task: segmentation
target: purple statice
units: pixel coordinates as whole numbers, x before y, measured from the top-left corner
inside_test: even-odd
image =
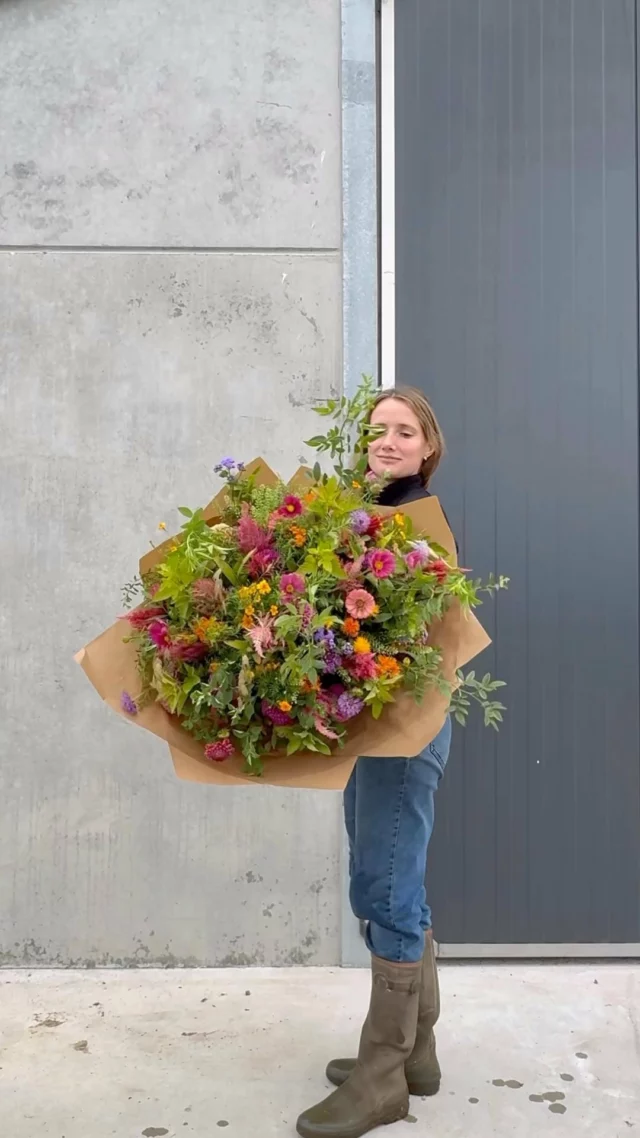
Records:
[[[346,721],[355,717],[364,709],[364,701],[348,692],[346,692],[337,699],[337,717],[342,721]]]
[[[371,523],[371,518],[367,511],[361,509],[357,509],[351,513],[350,518],[351,525],[356,534],[363,535],[367,532]]]
[[[126,713],[133,716],[137,715],[138,711],[137,703],[127,691],[122,691],[120,702],[122,710]]]

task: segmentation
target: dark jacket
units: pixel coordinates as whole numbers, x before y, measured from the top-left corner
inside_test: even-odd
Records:
[[[429,490],[425,487],[419,474],[408,476],[390,481],[381,492],[377,500],[380,505],[391,507],[399,506],[432,496]],[[459,552],[458,542],[453,535],[456,542],[456,551]],[[445,518],[450,526],[446,513]]]

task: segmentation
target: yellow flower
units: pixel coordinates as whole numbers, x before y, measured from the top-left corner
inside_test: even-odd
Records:
[[[165,531],[167,527],[166,522],[162,521],[158,523],[158,529],[161,530]]]
[[[270,613],[273,617],[277,615],[279,610],[278,609],[277,605],[272,605],[270,608]]]
[[[248,617],[253,616],[255,612],[255,609],[253,605],[248,605],[244,610],[244,615]]]
[[[277,703],[280,710],[286,713],[291,711],[292,705],[288,701],[284,700]]]
[[[404,516],[399,513],[394,514],[394,521],[399,527],[404,528],[406,524],[406,520]]]
[[[263,580],[258,583],[256,590],[260,595],[266,595],[271,592],[271,588],[266,580]]]
[[[380,609],[379,610],[379,606],[376,602],[372,610],[372,614],[370,615],[376,615],[379,613]]]
[[[355,481],[352,482],[352,487],[355,489],[360,489],[362,484],[358,481],[353,480]]]
[[[358,654],[368,654],[371,650],[370,642],[364,637],[357,637],[353,643],[354,652]]]

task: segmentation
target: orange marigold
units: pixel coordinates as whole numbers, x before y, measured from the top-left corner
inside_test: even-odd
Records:
[[[292,706],[287,700],[283,700],[278,703],[279,710],[287,713],[291,711]]]
[[[400,666],[395,658],[389,656],[381,655],[377,657],[377,662],[380,674],[394,677],[400,674],[401,670]]]
[[[352,637],[356,637],[358,634],[360,629],[360,625],[359,621],[351,617],[347,617],[343,623],[343,630],[346,635]]]
[[[370,653],[371,647],[369,640],[362,636],[358,636],[355,640],[353,645],[355,653],[364,655]]]
[[[208,639],[208,630],[217,623],[211,618],[200,618],[193,627],[193,631],[198,640],[204,643],[206,643]]]

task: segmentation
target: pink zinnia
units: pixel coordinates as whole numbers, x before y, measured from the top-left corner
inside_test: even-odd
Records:
[[[365,589],[353,589],[348,594],[345,601],[345,606],[349,615],[359,620],[364,620],[373,614],[376,606],[375,598]]]
[[[426,551],[421,547],[416,547],[407,554],[405,560],[408,568],[413,571],[418,568],[425,566],[428,562],[431,555],[428,545]]]
[[[395,572],[396,566],[396,560],[394,554],[385,549],[372,551],[367,557],[367,568],[378,578],[386,578],[390,576]]]
[[[222,762],[229,758],[235,753],[235,749],[233,743],[230,739],[226,738],[207,744],[204,749],[205,757],[210,760],[216,762]]]
[[[154,620],[147,626],[147,633],[153,644],[159,649],[167,648],[171,642],[167,623],[162,620]]]
[[[283,575],[280,582],[280,591],[283,598],[292,598],[300,594],[304,593],[306,586],[305,581],[301,574],[297,573],[289,573]]]
[[[277,512],[282,517],[295,517],[300,515],[303,511],[303,506],[300,498],[294,495],[287,495],[283,501]]]

